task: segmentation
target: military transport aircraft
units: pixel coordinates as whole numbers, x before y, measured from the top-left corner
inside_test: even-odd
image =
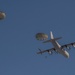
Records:
[[[49,49],[41,51],[41,48],[40,50],[39,48],[40,52],[37,52],[37,54],[41,54],[47,52],[50,54],[54,53],[52,52],[54,51],[61,54],[67,58],[69,58],[69,54],[65,49],[65,48],[70,49],[70,45],[71,46],[75,47],[75,42],[64,45],[61,46],[57,41],[58,39],[62,39],[60,38],[62,37],[56,38],[55,39],[52,33],[51,31],[50,34],[51,39],[43,42],[44,43],[51,42],[53,44],[54,48]]]

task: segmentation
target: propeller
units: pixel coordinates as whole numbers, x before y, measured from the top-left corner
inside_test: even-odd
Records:
[[[75,47],[75,44],[72,44],[73,47]]]
[[[69,46],[65,45],[65,46],[69,51],[71,48]]]
[[[53,53],[53,52],[48,50],[48,54],[52,55]]]
[[[70,50],[71,48],[67,46],[67,49]]]

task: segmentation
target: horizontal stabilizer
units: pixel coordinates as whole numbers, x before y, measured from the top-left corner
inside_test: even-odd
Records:
[[[63,37],[58,37],[60,38],[56,38],[45,41],[42,43],[52,42],[54,39],[55,41],[61,39]]]
[[[44,41],[43,43],[51,42],[53,40],[46,40],[48,41]]]
[[[58,37],[60,38],[54,38],[54,40],[58,40],[62,38],[63,37]]]

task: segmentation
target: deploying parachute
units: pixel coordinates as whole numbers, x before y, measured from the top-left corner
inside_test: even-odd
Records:
[[[41,41],[46,40],[48,39],[48,35],[44,33],[37,33],[36,35],[36,39]]]
[[[4,19],[6,16],[4,12],[0,11],[0,20]]]

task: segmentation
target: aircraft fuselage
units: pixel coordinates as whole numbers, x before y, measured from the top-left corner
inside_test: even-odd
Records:
[[[58,42],[53,39],[51,40],[53,41],[51,41],[54,47],[57,51],[58,52],[64,56],[68,58],[69,58],[69,54],[66,50],[62,49],[61,48],[61,47]]]

